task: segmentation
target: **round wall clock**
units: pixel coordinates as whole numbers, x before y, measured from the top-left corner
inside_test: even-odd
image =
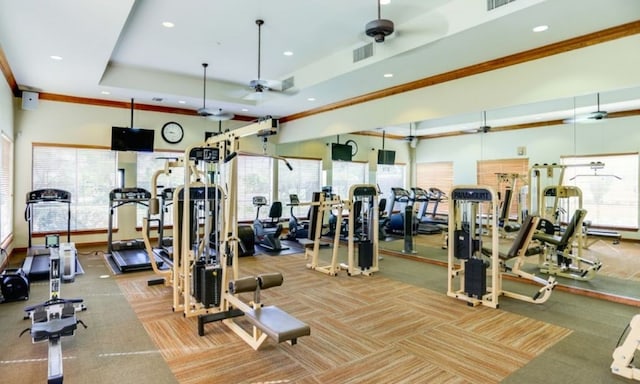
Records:
[[[183,139],[184,135],[184,131],[182,127],[179,123],[175,122],[168,122],[163,125],[161,130],[162,138],[168,143],[173,144],[177,144]]]

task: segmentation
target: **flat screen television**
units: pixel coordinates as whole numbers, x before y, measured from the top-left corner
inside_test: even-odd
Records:
[[[377,164],[386,165],[394,165],[395,163],[395,151],[393,150],[385,150],[379,149],[378,151],[378,155]]]
[[[153,152],[154,148],[154,130],[134,128],[118,127],[112,127],[111,144],[111,150],[124,151]]]
[[[332,143],[332,147],[331,156],[332,160],[337,161],[352,161],[352,148],[350,145],[346,144]]]

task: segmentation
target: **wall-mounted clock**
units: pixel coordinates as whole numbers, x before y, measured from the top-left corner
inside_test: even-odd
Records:
[[[183,140],[184,135],[184,131],[182,127],[179,123],[175,122],[168,122],[163,125],[161,131],[162,137],[166,142],[172,144],[176,144]]]

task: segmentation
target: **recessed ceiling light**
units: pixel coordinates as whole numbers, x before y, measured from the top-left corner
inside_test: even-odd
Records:
[[[247,112],[250,111],[246,108],[242,108],[241,111],[243,112]]]
[[[288,56],[292,56],[293,54],[293,52],[291,51],[285,51],[284,50],[283,55]]]
[[[105,95],[109,95],[112,93],[108,91],[101,91],[101,94]]]
[[[172,22],[168,21],[164,21],[163,23],[162,21],[162,26],[166,27],[167,28],[172,28],[176,25]]]
[[[317,100],[313,97],[310,97],[306,99],[309,101],[313,101]]]
[[[56,61],[62,60],[62,57],[57,55],[51,55],[50,58],[54,60],[58,60]]]
[[[548,25],[540,25],[538,26],[537,26],[532,29],[534,33],[535,32],[541,32],[545,31],[549,28]]]
[[[382,5],[386,5],[390,3],[392,1],[390,0],[380,0],[380,4]]]
[[[186,104],[186,101],[182,100],[179,100],[178,103],[181,104]]]
[[[393,74],[391,73],[385,73],[383,76],[383,77],[388,78],[394,77],[393,76]]]

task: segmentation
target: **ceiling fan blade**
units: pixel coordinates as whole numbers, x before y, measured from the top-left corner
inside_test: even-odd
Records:
[[[252,101],[260,101],[264,99],[264,95],[265,91],[264,89],[260,90],[253,90],[255,91],[248,94],[243,97],[243,100]]]

